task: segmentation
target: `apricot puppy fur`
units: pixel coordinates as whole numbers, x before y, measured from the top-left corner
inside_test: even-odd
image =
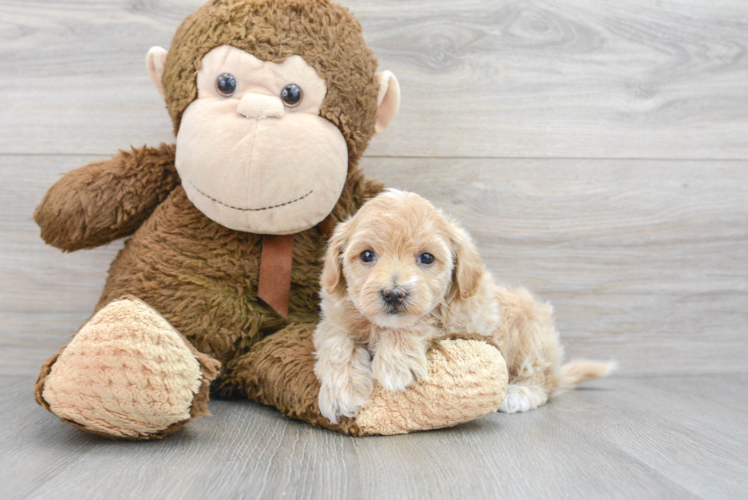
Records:
[[[316,357],[315,372],[321,383],[319,402],[321,413],[334,423],[342,416],[352,417],[369,399],[375,379],[390,391],[404,391],[411,383],[427,376],[426,354],[432,340],[455,333],[471,333],[493,338],[506,360],[510,379],[507,395],[499,411],[510,413],[528,411],[544,404],[554,392],[609,374],[613,364],[579,360],[561,367],[563,352],[552,318],[552,306],[536,301],[526,289],[512,290],[497,285],[487,270],[467,232],[417,194],[388,189],[364,205],[353,218],[337,226],[328,248],[322,275],[322,319],[314,334]]]

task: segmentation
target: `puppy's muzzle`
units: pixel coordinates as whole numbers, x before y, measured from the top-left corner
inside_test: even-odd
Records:
[[[383,301],[389,306],[396,308],[398,308],[402,306],[408,294],[406,290],[400,287],[393,287],[391,288],[386,288],[381,291]]]

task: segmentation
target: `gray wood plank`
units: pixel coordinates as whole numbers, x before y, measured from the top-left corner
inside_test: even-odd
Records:
[[[748,4],[740,0],[682,0],[609,2],[602,0],[566,2],[491,0],[466,0],[459,2],[345,0],[363,23],[367,39],[380,59],[381,67],[393,70],[402,81],[403,108],[389,133],[373,141],[370,156],[573,157],[747,159],[748,154],[746,109],[748,105]],[[203,0],[99,1],[4,0],[0,6],[0,96],[0,153],[109,154],[122,147],[171,141],[171,127],[162,103],[147,78],[143,58],[150,45],[169,46],[175,27]]]
[[[463,221],[476,240],[486,262],[498,280],[516,286],[526,286],[554,304],[559,327],[570,357],[617,358],[625,375],[677,375],[727,373],[748,373],[748,235],[748,169],[744,162],[388,159],[366,158],[363,169],[391,186],[415,190]],[[0,299],[0,373],[34,375],[44,359],[56,352],[88,317],[102,289],[107,270],[122,242],[95,250],[65,254],[44,245],[30,216],[37,202],[61,172],[79,166],[93,158],[57,156],[0,156],[0,174],[9,184],[0,193]]]
[[[744,375],[727,379],[723,377],[663,378],[633,380],[615,387],[618,394],[612,398],[599,398],[583,390],[558,396],[553,403],[570,411],[559,413],[559,426],[575,426],[581,431],[592,432],[624,450],[636,460],[702,498],[743,498],[748,490],[748,469],[746,447],[748,440],[748,399],[744,390],[748,378]],[[614,425],[599,416],[613,410],[621,416]]]
[[[556,397],[544,408],[522,415],[493,414],[454,429],[383,438],[349,438],[286,419],[271,409],[244,401],[211,401],[212,416],[194,422],[178,434],[159,442],[112,442],[74,430],[34,404],[30,396],[31,378],[14,378],[3,384],[5,397],[0,404],[4,425],[0,427],[0,494],[4,498],[302,498],[541,498],[735,498],[747,495],[748,457],[742,452],[748,444],[745,422],[748,399],[742,391],[748,377],[717,376],[708,378],[608,379]]]

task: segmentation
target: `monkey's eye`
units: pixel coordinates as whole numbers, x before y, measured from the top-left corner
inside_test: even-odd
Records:
[[[224,97],[231,97],[235,93],[237,85],[235,77],[229,73],[221,73],[217,78],[216,82],[217,92]]]
[[[366,250],[360,254],[360,260],[365,263],[370,263],[375,261],[376,260],[376,256],[373,251],[369,250]]]
[[[303,92],[300,86],[296,84],[289,84],[284,87],[281,92],[280,97],[286,107],[294,107],[298,105],[301,101],[303,97]]]
[[[434,263],[435,259],[435,258],[432,254],[428,253],[422,253],[418,258],[418,263],[425,265],[430,265]]]

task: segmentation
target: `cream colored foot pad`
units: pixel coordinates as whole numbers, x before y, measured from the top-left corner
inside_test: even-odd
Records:
[[[201,385],[201,373],[199,363],[181,337],[167,321],[143,302],[129,299],[111,303],[101,310],[79,331],[54,364],[44,386],[43,397],[54,414],[99,432],[117,437],[134,438],[157,433],[176,423],[190,418],[190,408],[194,397]]]
[[[404,392],[388,392],[376,382],[370,401],[357,415],[356,422],[366,434],[379,434],[388,435],[449,427],[475,419],[497,410],[505,397],[508,377],[506,363],[497,349],[483,342],[464,340],[444,340],[439,343],[439,347],[431,349],[428,354],[429,373],[422,381],[411,386]]]

